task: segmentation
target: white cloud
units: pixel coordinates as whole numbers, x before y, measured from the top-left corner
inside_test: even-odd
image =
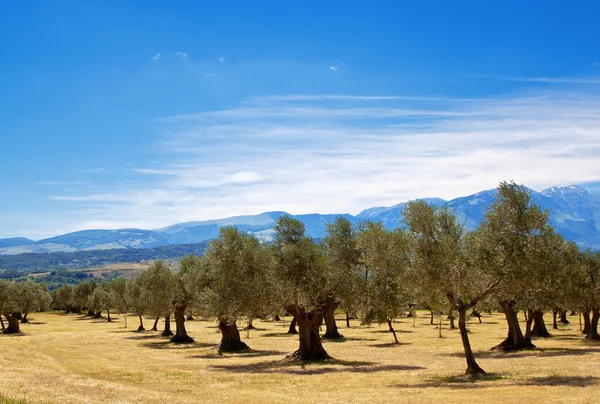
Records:
[[[158,60],[160,57],[160,53],[158,53],[153,57],[153,61]]]
[[[115,227],[130,226],[156,228],[182,221],[207,219],[274,210],[286,210],[292,213],[356,213],[371,206],[390,205],[413,198],[438,196],[448,199],[495,187],[501,180],[514,180],[534,188],[597,181],[600,177],[600,98],[593,93],[547,92],[492,99],[455,99],[419,97],[340,95],[289,95],[247,99],[238,108],[166,118],[160,121],[160,131],[167,134],[156,148],[163,162],[131,169],[136,178],[130,182],[102,187],[95,193],[56,195],[52,199],[73,205],[73,215],[82,223],[105,223]]]
[[[334,66],[329,66],[329,68],[333,71],[337,72],[338,70],[338,68]]]
[[[180,52],[176,52],[176,55],[180,57],[181,59],[186,60],[188,59],[188,53]]]

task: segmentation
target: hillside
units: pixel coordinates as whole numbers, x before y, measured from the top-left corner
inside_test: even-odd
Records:
[[[271,240],[274,222],[286,212],[276,211],[256,215],[238,216],[214,220],[181,223],[155,230],[126,229],[112,230],[88,230],[71,233],[35,242],[24,238],[0,239],[0,255],[10,255],[26,253],[72,252],[89,250],[140,249],[163,246],[205,242],[217,237],[220,226],[235,225],[242,230],[253,234],[262,240]],[[534,201],[541,207],[550,211],[550,221],[563,236],[583,247],[600,248],[600,196],[579,186],[552,187],[539,192],[531,191]],[[464,222],[468,230],[475,228],[483,216],[485,208],[492,202],[497,192],[493,189],[447,201],[437,198],[430,198],[426,200],[437,205],[447,205],[455,211]],[[371,207],[354,216],[347,214],[343,215],[354,223],[364,220],[382,221],[388,229],[401,226],[402,220],[401,211],[405,203],[400,203],[389,207]],[[336,215],[315,213],[293,216],[305,223],[308,235],[314,238],[323,238],[327,223],[331,222]]]

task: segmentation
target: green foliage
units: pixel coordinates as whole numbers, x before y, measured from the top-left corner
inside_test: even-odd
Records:
[[[141,299],[146,304],[147,312],[153,316],[169,316],[173,309],[174,290],[173,277],[171,270],[163,260],[156,261],[143,273]]]
[[[273,255],[275,260],[275,272],[276,282],[279,286],[283,306],[294,305],[301,307],[308,312],[321,305],[329,296],[329,287],[327,273],[327,263],[322,250],[311,238],[306,236],[303,223],[298,220],[287,215],[282,215],[275,224],[275,238],[272,248]]]
[[[413,296],[409,293],[410,288],[406,276],[406,269],[408,261],[408,242],[405,232],[399,229],[389,231],[379,222],[366,221],[361,224],[357,239],[357,246],[363,252],[362,259],[364,267],[363,279],[364,285],[363,305],[362,310],[364,323],[378,322],[383,323],[400,315],[407,307]]]
[[[242,316],[253,317],[275,312],[276,302],[275,286],[272,273],[273,265],[271,257],[266,247],[262,245],[256,237],[240,231],[234,227],[222,227],[220,231],[219,237],[211,242],[201,262],[194,265],[201,268],[197,275],[201,305],[207,315],[231,322]]]

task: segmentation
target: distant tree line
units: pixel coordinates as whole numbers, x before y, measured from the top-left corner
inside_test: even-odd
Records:
[[[116,249],[69,252],[37,253],[26,253],[14,255],[0,255],[0,279],[9,279],[21,276],[25,273],[42,272],[60,269],[76,269],[107,265],[117,263],[129,263],[147,260],[178,259],[190,255],[202,255],[207,244],[203,243],[172,245],[141,249]]]
[[[191,255],[181,260],[181,269],[174,273],[163,261],[157,261],[132,281],[121,278],[99,284],[92,280],[75,286],[63,285],[54,293],[53,306],[62,310],[99,317],[104,310],[111,322],[111,311],[135,314],[139,319],[138,330],[145,330],[144,315],[154,318],[152,329],[157,331],[159,318],[165,319],[162,335],[171,337],[173,343],[193,342],[184,324],[193,314],[215,319],[221,333],[220,351],[241,351],[250,349],[241,339],[237,323],[240,318],[247,319],[250,328],[254,318],[270,319],[286,313],[294,316],[289,332],[298,334],[299,348],[287,357],[296,360],[321,360],[330,358],[322,344],[322,338],[343,339],[335,320],[336,309],[344,312],[347,319],[358,316],[365,325],[373,322],[386,324],[398,343],[392,320],[402,315],[413,315],[414,308],[426,308],[431,314],[431,322],[446,315],[457,321],[469,374],[484,374],[471,349],[467,323],[468,316],[479,316],[478,311],[501,310],[506,318],[507,336],[492,349],[502,350],[536,349],[531,338],[549,336],[543,313],[552,313],[554,329],[559,321],[566,321],[567,308],[582,313],[585,325],[583,332],[587,339],[600,339],[597,328],[600,317],[600,253],[580,250],[575,244],[565,241],[548,223],[548,214],[534,204],[527,189],[514,183],[503,183],[476,230],[468,232],[450,209],[418,201],[409,202],[404,209],[404,228],[388,230],[381,223],[365,221],[355,226],[342,216],[328,225],[325,238],[317,242],[306,235],[303,223],[287,215],[280,217],[274,226],[274,241],[263,244],[254,236],[232,227],[221,227],[219,237],[211,242],[202,256]],[[13,302],[10,290],[18,283],[2,282],[6,298],[0,299],[0,309],[7,319],[25,310],[23,304]],[[523,330],[517,316],[519,312],[525,312],[526,320]],[[171,329],[171,316],[175,321],[175,334]],[[323,323],[326,329],[323,337],[319,331]]]

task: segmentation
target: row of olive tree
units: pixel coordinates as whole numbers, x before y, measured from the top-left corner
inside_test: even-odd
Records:
[[[47,309],[50,305],[52,300],[47,288],[44,284],[38,284],[30,280],[21,282],[0,281],[0,323],[3,333],[8,334],[20,333],[20,327],[19,322],[24,323],[28,323],[28,313]],[[2,316],[6,318],[8,324],[5,326]]]
[[[466,324],[468,312],[478,306],[482,309],[500,308],[506,317],[508,331],[507,338],[494,349],[509,350],[534,348],[531,336],[548,336],[543,317],[544,312],[565,313],[566,307],[583,312],[586,325],[584,331],[590,339],[599,339],[597,328],[600,315],[600,256],[564,241],[548,223],[548,214],[534,204],[527,189],[513,183],[500,183],[495,201],[487,209],[477,229],[466,233],[463,223],[448,207],[441,207],[422,201],[408,202],[405,207],[403,228],[388,230],[380,223],[365,221],[356,226],[344,217],[339,217],[327,226],[326,238],[318,243],[306,235],[304,225],[286,214],[277,220],[272,243],[262,243],[255,237],[232,227],[224,227],[202,257],[188,257],[181,261],[181,269],[175,273],[162,261],[156,262],[131,281],[120,278],[100,286],[91,281],[72,288],[64,286],[57,292],[56,301],[63,309],[78,312],[88,308],[88,314],[98,316],[100,311],[115,308],[121,313],[134,312],[140,319],[139,329],[144,330],[143,315],[155,317],[154,330],[160,317],[165,317],[164,336],[171,335],[170,320],[174,315],[176,327],[172,342],[191,342],[185,327],[186,316],[193,312],[216,319],[222,335],[220,351],[249,349],[241,340],[237,324],[238,319],[269,318],[285,311],[293,316],[299,335],[299,348],[289,358],[305,360],[325,359],[329,357],[322,344],[319,329],[324,321],[326,327],[325,338],[343,338],[337,328],[334,313],[340,307],[348,318],[357,314],[364,323],[387,323],[397,342],[392,320],[416,304],[428,308],[434,313],[456,314],[467,365],[467,373],[485,373],[476,361],[471,348]],[[526,313],[525,333],[516,316],[520,310]]]

